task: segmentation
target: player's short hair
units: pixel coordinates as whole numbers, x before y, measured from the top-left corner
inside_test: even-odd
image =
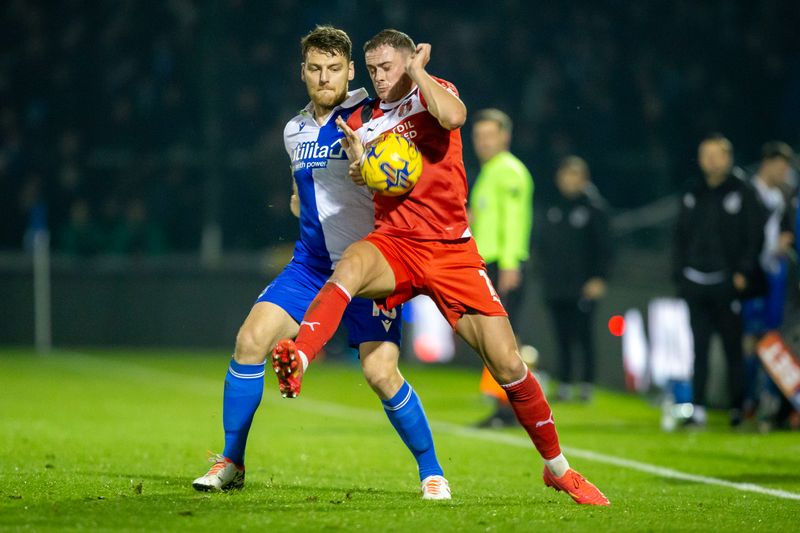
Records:
[[[413,40],[406,34],[394,29],[384,29],[366,42],[363,47],[364,53],[377,48],[383,45],[387,45],[399,50],[405,50],[411,52],[416,51],[416,46]]]
[[[732,156],[733,154],[733,146],[730,140],[722,134],[714,132],[708,135],[702,139],[699,146],[708,143],[717,143],[721,145],[725,151]]]
[[[779,159],[783,159],[792,166],[796,163],[796,157],[794,151],[787,143],[780,141],[772,141],[765,143],[762,147],[761,154],[763,160]]]
[[[557,170],[557,174],[566,171],[576,171],[584,175],[588,180],[590,174],[588,165],[584,159],[575,155],[570,155],[563,158],[560,162]]]
[[[309,50],[314,49],[333,55],[340,55],[350,61],[352,50],[352,43],[347,33],[342,30],[329,25],[317,25],[314,29],[302,38],[300,42],[303,60],[306,59]]]
[[[480,110],[474,114],[473,124],[484,121],[491,121],[497,123],[501,131],[511,134],[513,127],[513,123],[509,115],[498,109],[494,108],[488,108]]]

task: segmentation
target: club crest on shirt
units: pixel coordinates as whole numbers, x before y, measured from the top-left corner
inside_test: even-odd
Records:
[[[399,117],[403,117],[408,114],[411,110],[413,105],[411,100],[407,100],[407,101],[401,104],[398,109],[398,113]]]
[[[742,203],[742,195],[737,191],[728,193],[723,200],[723,207],[728,214],[733,215],[737,214],[741,211]]]
[[[579,206],[572,210],[569,215],[569,224],[575,228],[581,228],[585,226],[588,222],[590,217],[590,213],[588,209],[583,206]]]

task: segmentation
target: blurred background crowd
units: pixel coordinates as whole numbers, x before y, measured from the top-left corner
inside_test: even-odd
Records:
[[[596,185],[614,208],[639,207],[680,189],[689,177],[697,175],[696,144],[708,131],[722,131],[733,141],[739,163],[756,161],[763,141],[777,137],[796,147],[800,141],[800,9],[791,1],[628,2],[611,0],[546,3],[503,0],[490,5],[459,2],[260,1],[232,0],[209,3],[181,0],[159,2],[66,0],[56,3],[27,0],[9,0],[0,7],[0,181],[0,250],[22,250],[28,229],[48,225],[55,251],[84,256],[102,253],[150,255],[197,250],[208,228],[215,228],[222,251],[254,250],[295,239],[298,232],[289,211],[290,175],[282,140],[283,125],[307,100],[299,80],[299,38],[319,23],[332,23],[350,32],[355,48],[356,86],[369,86],[359,45],[379,29],[392,25],[434,45],[430,71],[456,83],[468,108],[498,107],[515,120],[513,150],[530,168],[537,182],[536,202],[546,202],[556,194],[551,178],[561,157],[577,152],[589,162]],[[465,134],[469,178],[474,180],[478,165]]]

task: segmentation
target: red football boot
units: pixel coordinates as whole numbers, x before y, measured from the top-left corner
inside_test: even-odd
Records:
[[[544,483],[558,491],[564,491],[568,493],[576,503],[583,504],[605,506],[610,505],[610,503],[603,493],[576,471],[571,468],[561,477],[557,477],[551,473],[549,469],[545,466],[543,476]]]
[[[304,371],[301,357],[297,351],[294,341],[290,339],[285,339],[278,342],[273,351],[272,361],[272,365],[279,383],[280,392],[284,398],[294,398],[298,396],[300,392],[302,379]]]

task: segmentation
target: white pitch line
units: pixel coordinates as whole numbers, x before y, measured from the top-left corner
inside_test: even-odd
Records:
[[[688,481],[703,484],[720,486],[746,492],[751,492],[780,498],[800,501],[800,494],[777,489],[773,489],[750,483],[738,483],[711,477],[691,474],[668,468],[572,447],[562,447],[563,451],[570,456],[638,471],[666,478]],[[452,435],[531,449],[533,446],[529,438],[487,430],[477,429],[446,422],[430,421],[434,432],[444,432]],[[305,398],[300,401],[306,405],[296,407],[318,414],[323,413],[340,418],[377,421],[386,419],[374,411]]]
[[[688,481],[703,484],[720,486],[746,492],[751,492],[780,498],[800,501],[800,493],[796,493],[777,489],[773,489],[750,483],[739,483],[711,477],[687,473],[672,469],[651,464],[571,447],[562,447],[563,451],[570,456],[638,471],[666,478]],[[530,439],[502,433],[493,433],[489,431],[463,427],[454,424],[437,422],[434,427],[439,431],[444,431],[452,434],[516,446],[528,448],[532,446]]]
[[[778,489],[773,489],[750,483],[738,483],[712,477],[692,474],[651,464],[571,447],[561,447],[567,455],[581,458],[599,463],[608,464],[661,477],[729,488],[744,492],[750,492],[785,499],[800,501],[800,494]],[[310,399],[306,397],[296,400],[265,399],[274,406],[279,401],[290,401],[293,407],[316,414],[325,414],[339,418],[383,423],[387,418],[377,409],[368,409],[348,406],[331,402]],[[457,436],[465,437],[518,447],[531,448],[532,444],[529,438],[487,430],[482,430],[446,422],[430,421],[434,432],[442,432]],[[149,373],[158,374],[167,377],[202,381],[206,387],[213,380],[153,368],[134,363],[105,359],[99,356],[70,352],[70,356],[92,361],[94,367],[99,362],[118,368],[123,366],[136,372],[126,372],[125,378],[146,379]],[[207,390],[204,386],[199,390]],[[220,385],[214,380],[214,385]]]

